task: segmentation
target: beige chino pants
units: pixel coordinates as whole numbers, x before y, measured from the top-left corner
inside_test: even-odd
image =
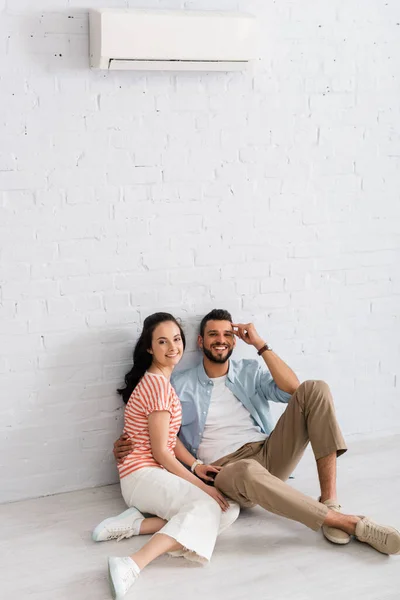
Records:
[[[215,486],[227,496],[244,507],[250,507],[257,504],[271,512],[302,523],[317,532],[325,520],[328,510],[325,505],[303,494],[285,483],[301,458],[310,441],[316,460],[335,452],[340,457],[347,449],[336,418],[332,395],[328,385],[322,381],[305,381],[298,388],[291,398],[285,411],[278,421],[276,427],[265,441],[246,444],[233,453],[219,459],[212,464],[224,467],[215,479]]]

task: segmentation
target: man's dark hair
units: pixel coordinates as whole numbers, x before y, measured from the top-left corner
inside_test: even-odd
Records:
[[[200,336],[204,338],[204,332],[207,321],[214,320],[228,321],[232,322],[232,316],[227,310],[223,309],[214,309],[204,316],[200,324]]]

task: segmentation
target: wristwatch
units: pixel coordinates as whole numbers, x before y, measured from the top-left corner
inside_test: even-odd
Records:
[[[266,343],[258,350],[257,354],[260,356],[266,351],[272,351],[272,348]]]
[[[192,465],[191,468],[192,473],[195,473],[195,470],[198,465],[200,465],[204,464],[202,460],[196,459]]]

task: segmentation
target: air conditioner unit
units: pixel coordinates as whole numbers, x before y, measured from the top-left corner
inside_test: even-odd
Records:
[[[240,13],[229,13],[209,11],[173,10],[100,9],[90,11],[90,64],[92,68],[112,70],[207,70],[226,71],[246,68],[250,61],[257,57],[257,42],[256,21],[253,16]]]

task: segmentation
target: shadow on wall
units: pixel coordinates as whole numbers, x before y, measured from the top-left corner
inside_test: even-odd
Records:
[[[20,376],[21,384],[9,404],[3,424],[5,434],[0,445],[2,458],[1,467],[3,485],[0,495],[0,502],[14,501],[23,498],[34,497],[117,482],[118,476],[112,452],[113,442],[120,435],[123,425],[123,403],[115,390],[123,384],[124,375],[131,368],[133,348],[142,327],[131,322],[123,326],[119,324],[78,333],[72,332],[51,333],[42,335],[42,349],[36,358],[39,367],[32,379]],[[195,329],[197,334],[198,321],[194,320],[185,321],[184,325],[188,338],[188,351],[185,357],[185,367],[199,359],[195,350]],[[13,447],[13,461],[6,460],[9,447]],[[132,311],[136,320],[137,312]]]
[[[14,463],[8,467],[5,460],[1,475],[7,483],[1,493],[0,502],[10,501],[113,483],[118,481],[118,474],[112,452],[114,440],[120,435],[123,425],[123,403],[115,390],[122,385],[125,373],[131,368],[133,348],[141,329],[141,324],[130,322],[123,327],[119,324],[111,327],[101,327],[76,334],[72,332],[46,334],[42,335],[43,349],[38,356],[39,368],[35,382],[25,382],[26,394],[22,393],[14,402],[4,441],[3,457],[7,456],[7,448],[12,447]],[[198,363],[202,358],[196,344],[201,316],[185,318],[182,322],[187,338],[187,349],[178,369],[184,369]],[[249,347],[239,344],[233,356],[238,359],[248,355]],[[172,314],[178,315],[183,312],[170,308]]]
[[[19,424],[27,426],[35,423],[37,427],[47,428],[48,438],[43,440],[45,444],[53,445],[53,438],[57,430],[57,443],[62,440],[71,444],[70,451],[84,459],[82,464],[76,464],[79,469],[89,467],[96,470],[102,470],[105,464],[114,466],[110,451],[112,443],[122,430],[123,414],[123,402],[115,390],[123,384],[125,373],[131,368],[133,349],[141,330],[141,325],[131,323],[124,327],[100,328],[93,331],[89,330],[75,337],[70,334],[43,336],[43,344],[45,351],[39,358],[40,376],[37,387],[37,401],[27,415],[25,422]],[[187,346],[183,359],[176,369],[183,370],[201,361],[201,354],[197,348],[197,338],[201,317],[190,317],[181,320],[187,339]],[[241,358],[244,349],[237,348],[235,352],[236,358]],[[179,312],[171,310],[174,315]],[[67,459],[65,466],[69,464]]]
[[[47,493],[51,493],[116,482],[118,478],[112,451],[113,442],[120,435],[123,425],[123,402],[115,390],[122,385],[125,373],[131,368],[133,349],[141,329],[139,325],[129,324],[124,329],[120,327],[104,328],[79,334],[63,333],[42,336],[44,351],[39,357],[39,375],[34,392],[25,403],[25,408],[19,411],[17,424],[8,431],[7,438],[19,451],[20,477],[38,477],[37,488],[42,488],[45,480]],[[187,351],[180,367],[185,368],[199,361],[199,356],[195,349],[195,342],[199,320],[191,319],[183,323],[188,339]],[[29,496],[35,496],[34,489],[30,490]],[[10,440],[14,435],[19,440]]]

